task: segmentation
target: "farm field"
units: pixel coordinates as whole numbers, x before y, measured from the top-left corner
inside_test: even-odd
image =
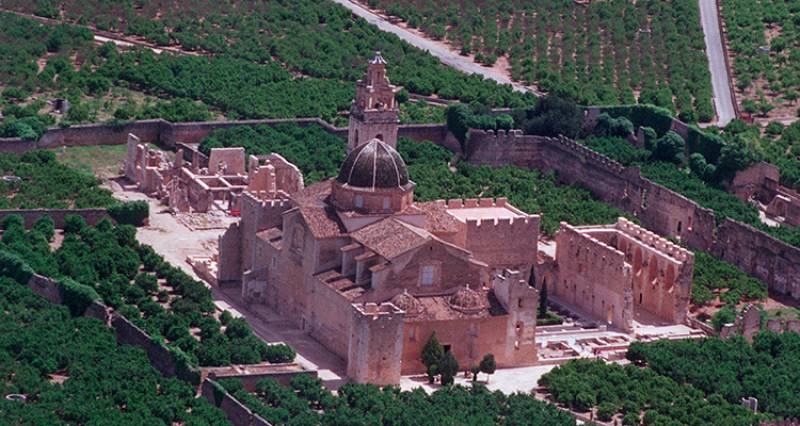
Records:
[[[505,0],[489,2],[478,0],[463,0],[455,2],[436,0],[366,0],[365,4],[402,20],[410,27],[419,29],[432,38],[445,41],[489,67],[506,60],[512,79],[537,86],[545,92],[573,98],[584,104],[629,104],[637,101],[661,106],[679,112],[684,121],[710,121],[714,114],[711,98],[710,80],[697,2],[690,0],[654,0],[631,2],[626,0],[586,2],[540,0],[524,2]]]
[[[742,110],[755,116],[758,121],[766,123],[772,120],[779,120],[784,122],[796,120],[800,113],[798,98],[800,94],[800,3],[780,0],[721,0],[721,8],[727,32],[727,41],[732,61],[733,73],[738,101],[742,105]]]
[[[467,102],[476,101],[495,106],[525,105],[533,102],[533,96],[513,92],[510,86],[503,86],[476,76],[468,76],[442,65],[437,59],[352,16],[346,8],[331,3],[306,0],[288,3],[273,1],[255,3],[233,2],[230,6],[211,1],[193,2],[183,1],[167,6],[162,2],[76,0],[58,2],[41,0],[36,2],[3,2],[4,9],[52,18],[62,9],[64,21],[101,30],[111,31],[156,45],[168,45],[193,54],[164,58],[152,58],[150,52],[116,56],[125,68],[121,74],[100,72],[113,83],[123,80],[154,95],[201,101],[232,118],[319,116],[333,122],[338,112],[346,110],[352,97],[352,82],[362,77],[368,59],[379,49],[390,64],[389,77],[413,94],[430,95]],[[240,80],[232,81],[230,76],[235,68]],[[153,77],[154,67],[161,73]]]

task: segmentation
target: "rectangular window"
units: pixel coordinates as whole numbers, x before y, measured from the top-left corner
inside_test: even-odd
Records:
[[[356,195],[354,199],[354,203],[356,208],[363,208],[364,201],[362,196],[360,195]]]
[[[388,197],[384,197],[383,200],[383,208],[384,210],[388,210],[390,207],[390,198]]]
[[[422,267],[421,272],[421,277],[420,281],[421,285],[431,285],[434,283],[435,273],[435,267],[431,265],[427,265]]]

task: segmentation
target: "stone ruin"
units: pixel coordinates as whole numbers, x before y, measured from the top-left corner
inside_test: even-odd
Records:
[[[756,205],[771,220],[793,226],[800,226],[800,193],[784,186],[780,185],[780,172],[778,167],[763,161],[737,173],[731,185],[731,190],[738,198]]]
[[[191,152],[191,161],[184,161],[184,149],[179,149],[173,162],[164,151],[152,149],[133,134],[129,134],[125,167],[125,176],[143,192],[166,203],[173,212],[193,212],[204,213],[214,210],[225,211],[233,215],[239,215],[241,208],[241,195],[245,192],[258,194],[259,198],[276,200],[285,199],[304,188],[303,175],[297,167],[278,154],[246,157],[244,148],[212,148],[208,158],[196,150]]]
[[[764,329],[778,333],[789,332],[800,333],[800,320],[796,319],[769,319],[762,323],[760,309],[754,305],[748,303],[737,316],[734,323],[724,324],[720,332],[720,337],[726,339],[736,335],[740,335],[751,342],[756,334]]]

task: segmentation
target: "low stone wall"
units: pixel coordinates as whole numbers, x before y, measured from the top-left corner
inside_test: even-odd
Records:
[[[307,374],[316,377],[318,372],[306,370],[297,363],[285,363],[283,364],[266,364],[252,365],[241,367],[237,366],[204,368],[203,370],[209,379],[219,380],[232,378],[240,380],[243,384],[245,389],[250,392],[255,392],[257,383],[265,379],[273,379],[285,386],[289,386],[293,378],[297,376]]]
[[[82,217],[88,225],[95,225],[102,219],[110,217],[106,209],[102,208],[94,208],[90,209],[32,209],[28,210],[22,209],[6,209],[0,210],[0,222],[6,217],[12,215],[18,215],[23,218],[26,228],[32,227],[38,219],[44,216],[50,216],[54,223],[56,229],[63,229],[65,224],[65,218],[69,215],[77,215]]]
[[[157,143],[172,149],[178,143],[199,143],[215,130],[239,126],[259,126],[264,125],[273,126],[286,123],[293,123],[303,127],[311,125],[319,125],[328,132],[339,137],[347,137],[348,129],[335,127],[319,118],[296,118],[294,119],[274,119],[192,122],[174,123],[161,119],[135,121],[121,124],[97,124],[77,125],[64,128],[57,127],[48,129],[38,141],[31,141],[18,138],[0,138],[0,152],[22,153],[37,149],[49,149],[65,146],[121,145],[127,143],[127,135],[132,132],[144,143]],[[398,136],[410,138],[417,141],[428,140],[441,145],[447,145],[447,127],[442,124],[411,124],[399,126]]]
[[[239,401],[227,392],[217,383],[211,379],[205,379],[201,386],[201,394],[208,402],[222,410],[234,426],[270,426],[270,424],[260,416],[252,411]]]
[[[27,283],[27,286],[35,292],[49,301],[54,304],[62,304],[63,301],[61,295],[59,284],[56,280],[37,274],[34,274]]]

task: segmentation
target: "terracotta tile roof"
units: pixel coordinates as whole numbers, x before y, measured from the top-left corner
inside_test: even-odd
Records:
[[[308,226],[315,238],[333,238],[346,235],[346,229],[340,221],[333,207],[326,200],[330,196],[332,179],[327,181],[318,182],[307,187],[293,196],[292,199]]]
[[[445,203],[436,201],[432,201],[430,202],[423,202],[415,203],[416,207],[427,215],[426,220],[426,230],[432,233],[452,233],[458,231],[458,222],[456,218],[449,214]]]
[[[384,258],[391,259],[397,256],[423,244],[430,240],[433,237],[424,230],[401,222],[392,218],[387,218],[353,232],[350,236],[355,240]]]
[[[319,281],[341,294],[346,298],[351,301],[365,293],[367,290],[368,286],[355,284],[349,277],[345,277],[335,270],[329,270],[320,273],[315,276]]]

